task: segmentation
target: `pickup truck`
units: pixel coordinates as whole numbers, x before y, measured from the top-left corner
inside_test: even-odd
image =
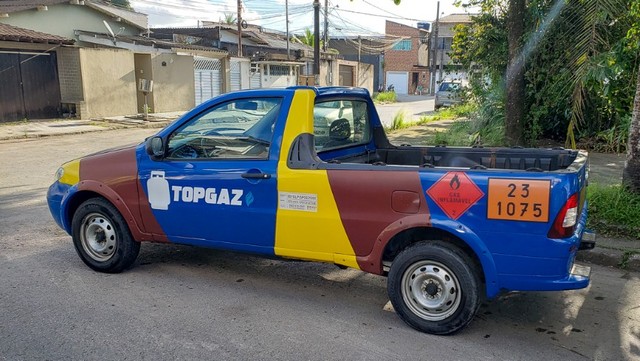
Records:
[[[389,141],[367,90],[341,87],[293,87],[284,89],[261,89],[228,93],[201,104],[139,145],[108,150],[63,164],[47,194],[51,214],[58,225],[71,235],[76,251],[84,263],[96,271],[113,273],[125,270],[135,262],[142,242],[166,242],[252,253],[268,257],[325,262],[387,277],[389,298],[397,314],[413,328],[432,334],[451,334],[464,328],[474,317],[482,299],[492,299],[503,292],[580,289],[589,285],[589,268],[573,264],[577,250],[594,246],[590,233],[585,231],[588,158],[585,151],[560,149],[486,148],[393,145]],[[331,120],[327,136],[314,137],[314,111],[318,108],[323,118],[331,114],[344,117]],[[327,103],[336,104],[337,112],[326,111]]]

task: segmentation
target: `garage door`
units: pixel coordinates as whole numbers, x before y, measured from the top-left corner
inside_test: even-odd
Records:
[[[339,67],[339,85],[344,86],[353,86],[354,82],[354,71],[353,66],[344,65],[340,64]]]
[[[408,72],[402,72],[388,71],[386,74],[386,86],[388,87],[391,85],[393,85],[397,94],[408,94]]]

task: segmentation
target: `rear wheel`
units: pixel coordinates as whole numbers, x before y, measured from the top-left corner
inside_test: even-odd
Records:
[[[81,204],[74,214],[72,222],[72,237],[75,248],[83,262],[96,271],[111,273],[118,273],[131,266],[137,257],[141,245],[134,240],[124,219],[113,205],[104,199],[100,198],[92,198]]]
[[[459,248],[444,242],[419,242],[403,250],[394,260],[388,278],[388,293],[395,310],[406,323],[421,331],[433,334],[449,334],[457,332],[466,326],[473,318],[476,313],[480,303],[480,283],[477,270],[472,260]]]

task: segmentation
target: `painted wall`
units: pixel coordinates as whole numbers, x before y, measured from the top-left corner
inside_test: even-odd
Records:
[[[49,5],[47,11],[40,11],[33,9],[9,14],[9,18],[0,18],[0,23],[3,23],[24,28],[61,36],[71,39],[77,39],[73,30],[82,30],[103,33],[107,33],[107,30],[103,23],[103,19],[107,21],[115,34],[120,33],[126,35],[139,35],[140,29],[127,23],[115,21],[113,18],[99,11],[84,5],[73,5],[66,3],[55,5]]]
[[[111,116],[137,113],[137,89],[134,70],[134,53],[127,50],[109,49],[97,49],[81,48],[80,53],[80,61],[82,65],[82,80],[85,102],[82,111],[82,118],[86,119],[107,116]]]
[[[341,59],[329,61],[325,60],[321,60],[320,67],[320,73],[318,77],[318,86],[338,86],[340,78],[339,69],[340,65],[350,66],[353,67],[353,74],[358,73],[357,79],[355,80],[356,86],[366,88],[371,93],[373,93],[374,87],[374,66],[371,64],[363,63],[359,63],[356,61],[350,61]]]
[[[158,54],[152,57],[153,77],[154,84],[153,87],[153,103],[155,107],[151,109],[152,113],[190,110],[195,106],[195,94],[194,61],[193,56],[180,55],[174,54]]]

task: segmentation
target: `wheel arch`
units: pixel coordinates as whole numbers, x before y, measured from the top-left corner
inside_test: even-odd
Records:
[[[391,225],[378,237],[374,251],[368,256],[361,259],[368,267],[367,271],[384,275],[383,263],[385,265],[392,263],[394,258],[404,249],[418,242],[428,240],[438,240],[449,242],[462,250],[472,258],[481,271],[480,276],[485,285],[486,296],[491,299],[499,293],[498,278],[494,260],[490,252],[482,240],[472,231],[460,223],[451,220],[441,221],[432,219],[430,223],[408,217],[398,221]]]
[[[63,201],[63,206],[61,212],[62,220],[65,230],[71,234],[72,230],[72,221],[75,213],[80,205],[89,199],[94,198],[102,198],[114,206],[125,220],[134,239],[138,241],[147,238],[137,222],[132,211],[117,193],[113,189],[102,183],[95,181],[83,181],[74,186],[75,191],[70,193]]]

